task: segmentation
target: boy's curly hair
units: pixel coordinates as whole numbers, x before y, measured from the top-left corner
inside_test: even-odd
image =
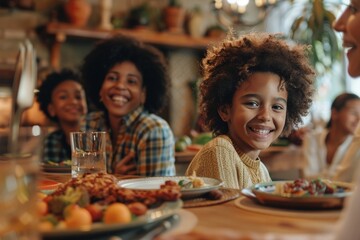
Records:
[[[40,90],[39,91],[36,98],[39,105],[40,110],[51,120],[55,122],[59,122],[56,116],[55,117],[50,115],[48,111],[48,105],[51,103],[52,99],[52,95],[55,88],[60,84],[65,81],[69,80],[74,81],[78,83],[83,87],[83,83],[81,79],[80,75],[77,71],[67,68],[63,68],[60,72],[54,71],[49,74],[46,76],[38,90]]]
[[[130,61],[135,65],[142,75],[143,81],[143,86],[146,90],[146,99],[143,108],[151,113],[159,113],[168,101],[165,100],[168,96],[169,80],[168,71],[164,55],[159,50],[152,46],[146,44],[133,38],[121,35],[117,35],[112,38],[99,42],[91,52],[85,57],[81,70],[85,84],[87,94],[97,108],[104,111],[108,111],[100,100],[99,93],[106,75],[113,66],[124,61]]]
[[[290,133],[293,128],[302,123],[302,116],[307,115],[312,102],[314,73],[307,56],[309,50],[309,46],[299,45],[290,46],[285,40],[281,39],[279,34],[253,33],[249,33],[236,39],[233,35],[229,35],[224,41],[208,49],[205,57],[202,61],[203,73],[204,78],[200,85],[200,112],[204,120],[205,125],[212,131],[215,136],[228,133],[228,128],[227,123],[222,120],[218,113],[219,107],[232,104],[232,99],[236,91],[254,72],[270,72],[279,75],[282,82],[288,92],[287,110],[285,123],[283,134],[286,135]]]

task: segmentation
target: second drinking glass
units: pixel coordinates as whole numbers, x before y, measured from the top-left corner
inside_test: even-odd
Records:
[[[85,173],[97,173],[102,172],[106,173],[106,132],[72,132],[70,134],[72,157],[72,164],[71,173],[73,178],[81,176]]]

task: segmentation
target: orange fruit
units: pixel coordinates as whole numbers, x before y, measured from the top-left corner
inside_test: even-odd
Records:
[[[107,209],[105,211],[103,219],[104,223],[127,223],[131,221],[131,213],[129,209],[125,204],[119,203],[114,203],[110,205],[109,205]]]
[[[48,212],[48,207],[47,203],[41,200],[38,200],[37,203],[37,208],[39,216],[45,216]]]
[[[52,223],[48,221],[41,221],[38,226],[40,231],[44,232],[46,231],[50,231],[54,229],[54,227]]]
[[[91,215],[86,209],[78,207],[75,207],[71,209],[68,215],[65,219],[66,227],[70,229],[83,228],[90,227],[92,223],[92,219]]]

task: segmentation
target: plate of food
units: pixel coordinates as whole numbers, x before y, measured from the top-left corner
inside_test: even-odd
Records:
[[[219,189],[224,183],[220,180],[212,178],[191,176],[174,176],[172,177],[149,177],[133,179],[119,181],[119,186],[124,188],[142,190],[147,190],[160,189],[162,185],[166,184],[170,184],[177,185],[180,190],[182,198],[194,198],[200,196],[213,190]]]
[[[60,239],[80,237],[87,237],[102,236],[114,233],[126,233],[132,230],[140,231],[159,221],[164,220],[176,214],[181,209],[183,204],[180,198],[180,193],[178,189],[168,186],[164,189],[146,192],[121,188],[117,185],[118,181],[116,177],[112,175],[104,173],[99,173],[95,174],[86,174],[78,178],[73,178],[67,182],[58,186],[54,191],[49,194],[43,194],[38,207],[41,216],[39,226],[42,239]]]
[[[70,173],[71,171],[71,160],[66,160],[61,163],[57,163],[49,161],[47,162],[42,163],[41,167],[44,172],[61,173]]]
[[[345,199],[352,194],[354,186],[350,183],[332,181],[325,179],[314,179],[310,180],[302,179],[297,179],[293,181],[276,181],[265,183],[256,184],[249,188],[242,190],[242,194],[255,201],[261,204],[275,207],[286,208],[309,209],[321,209],[342,208]]]

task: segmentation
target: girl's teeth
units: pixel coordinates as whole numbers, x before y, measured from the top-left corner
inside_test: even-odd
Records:
[[[255,132],[261,134],[266,134],[270,133],[270,130],[255,129],[252,130]]]

